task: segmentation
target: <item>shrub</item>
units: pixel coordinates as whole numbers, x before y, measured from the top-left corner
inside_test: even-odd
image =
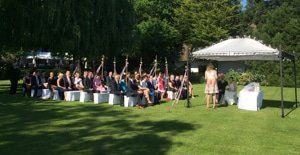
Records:
[[[240,76],[241,76],[240,72],[235,71],[231,69],[232,70],[228,70],[230,71],[226,73],[225,76],[225,80],[227,80],[227,81],[231,78],[233,78],[233,80],[239,83]]]

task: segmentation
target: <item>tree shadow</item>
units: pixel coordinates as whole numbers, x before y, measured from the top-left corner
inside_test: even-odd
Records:
[[[175,120],[161,121],[154,121],[148,120],[144,121],[142,114],[136,114],[121,107],[112,107],[108,105],[101,104],[97,105],[91,104],[51,104],[57,102],[47,101],[43,103],[38,103],[43,100],[28,98],[24,99],[18,98],[6,99],[0,105],[0,121],[2,122],[0,125],[0,154],[154,154],[165,154],[172,146],[177,144],[172,141],[172,136],[180,134],[196,128],[191,124]]]

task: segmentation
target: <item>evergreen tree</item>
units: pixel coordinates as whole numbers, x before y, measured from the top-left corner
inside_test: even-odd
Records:
[[[300,45],[298,41],[300,38],[299,33],[300,35],[300,5],[299,1],[295,0],[275,0],[269,1],[257,0],[255,1],[248,1],[248,5],[247,8],[243,14],[242,21],[245,34],[248,34],[256,37],[259,39],[263,40],[265,44],[268,44],[283,51],[291,53],[296,51],[297,59],[297,64],[299,64]],[[269,82],[270,85],[279,85],[279,66],[277,62],[248,62],[249,69],[260,74],[264,74]],[[284,63],[284,86],[292,86],[294,83],[292,63]],[[298,81],[300,80],[298,75]],[[300,69],[298,65],[298,70]]]

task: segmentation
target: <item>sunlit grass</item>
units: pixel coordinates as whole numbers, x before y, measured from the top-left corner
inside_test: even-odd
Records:
[[[240,110],[235,106],[223,107],[206,110],[204,103],[204,85],[198,84],[194,86],[196,98],[191,100],[192,108],[185,108],[186,101],[181,101],[172,107],[170,102],[165,103],[144,109],[128,108],[117,106],[111,106],[106,103],[100,104],[72,102],[62,102],[47,100],[34,99],[17,95],[13,96],[6,94],[9,86],[7,81],[0,81],[0,154],[6,155],[11,154],[88,154],[177,154],[267,154],[299,154],[300,150],[299,138],[300,114],[299,109],[295,109],[283,119],[280,116],[281,112],[279,107],[280,87],[263,87],[265,103],[262,110],[256,112]],[[294,98],[294,89],[285,87],[286,112],[291,112]]]

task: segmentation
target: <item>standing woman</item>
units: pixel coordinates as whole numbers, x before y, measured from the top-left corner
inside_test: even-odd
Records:
[[[215,69],[214,71],[214,67],[213,64],[209,63],[207,66],[205,73],[206,87],[205,85],[206,101],[207,108],[209,108],[210,101],[210,97],[212,96],[213,102],[213,108],[216,108],[216,94],[218,93],[217,78],[217,73]]]

